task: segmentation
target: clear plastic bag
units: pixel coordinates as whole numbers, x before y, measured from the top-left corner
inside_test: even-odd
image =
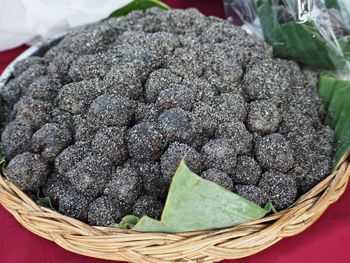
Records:
[[[273,46],[275,55],[281,57],[292,59],[304,64],[335,72],[343,79],[350,79],[350,0],[224,0],[226,14],[228,18],[237,24],[241,24],[244,29],[249,32],[263,38]]]

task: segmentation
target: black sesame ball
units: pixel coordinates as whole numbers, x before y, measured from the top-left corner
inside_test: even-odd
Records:
[[[195,124],[191,119],[191,113],[181,109],[177,108],[173,108],[165,112],[159,116],[158,121],[158,126],[166,141],[171,142],[177,141],[185,143],[192,141],[197,131],[196,130]]]
[[[141,123],[136,125],[129,130],[128,137],[128,148],[130,156],[138,160],[142,161],[153,160],[157,160],[161,154],[163,149],[164,145],[163,135],[157,130],[155,126],[151,124],[146,122]]]
[[[161,91],[157,99],[156,103],[160,109],[166,110],[172,108],[180,108],[189,111],[192,109],[193,104],[195,101],[195,92],[191,89],[187,87],[179,85],[177,86],[172,85],[172,87]]]
[[[245,121],[247,114],[246,103],[243,97],[238,94],[232,93],[222,93],[221,95],[213,98],[212,105],[215,111],[215,114],[219,122],[224,122],[228,120],[228,119],[232,119],[236,118],[241,121]]]
[[[2,134],[1,139],[2,149],[4,154],[7,159],[10,159],[19,154],[30,150],[31,143],[32,129],[29,123],[24,120],[18,119],[9,123],[6,127]]]
[[[246,153],[250,151],[251,150],[252,142],[252,136],[247,130],[244,124],[236,119],[231,120],[233,121],[226,122],[219,125],[217,130],[216,133],[216,138],[225,139],[229,140],[230,141],[230,145],[235,149],[237,153]]]
[[[219,122],[215,115],[216,113],[214,108],[208,103],[203,102],[199,102],[194,105],[194,107],[192,113],[194,117],[197,121],[197,124],[204,135],[208,137],[212,137],[214,136],[219,124]]]
[[[211,168],[215,168],[219,169],[228,174],[232,174],[236,165],[237,159],[237,153],[235,149],[231,145],[229,139],[214,139],[205,144],[202,149],[202,154],[204,158],[204,164],[207,169]]]
[[[225,62],[221,61],[217,63],[212,63],[211,68],[211,73],[208,77],[210,81],[211,85],[215,86],[217,90],[221,93],[236,92],[237,94],[240,90],[240,80],[243,75],[243,71],[240,65],[236,62]]]
[[[108,73],[105,79],[106,84],[109,88],[110,94],[114,94],[131,99],[137,99],[141,96],[142,90],[142,84],[140,78],[136,77],[139,75],[138,69],[132,64],[128,64],[116,67],[113,67]]]
[[[25,70],[17,79],[18,82],[23,91],[24,90],[37,79],[45,75],[47,71],[47,70],[46,66],[39,64],[34,64]]]
[[[1,98],[8,104],[12,107],[19,99],[22,93],[22,90],[17,79],[12,79],[5,85],[1,86],[0,93],[1,91]]]
[[[297,186],[295,181],[290,175],[274,170],[269,170],[263,174],[259,182],[258,186],[269,195],[269,199],[277,210],[282,210],[287,208],[293,204],[297,196]]]
[[[104,38],[103,34],[96,29],[91,29],[93,30],[83,30],[82,32],[76,33],[72,35],[68,35],[66,38],[66,42],[68,47],[71,52],[78,54],[93,54],[102,51],[105,47],[106,44]]]
[[[113,164],[118,165],[122,164],[126,160],[128,156],[127,148],[124,141],[125,129],[117,127],[104,127],[97,131],[91,143],[91,147],[94,153],[105,157],[109,159]]]
[[[101,194],[109,176],[111,175],[111,162],[107,158],[97,155],[89,155],[77,163],[75,167],[65,174],[66,179],[70,182],[75,189],[81,193],[91,197],[95,197]]]
[[[107,183],[104,189],[104,194],[116,199],[123,203],[127,207],[135,202],[141,194],[142,188],[142,180],[137,171],[134,167],[128,165],[124,167],[117,167],[116,169],[112,174],[110,179]]]
[[[182,159],[183,159],[188,167],[194,172],[198,174],[202,171],[203,167],[202,157],[196,150],[189,146],[185,144],[177,143],[179,142],[173,142],[161,157],[160,160],[161,169],[164,181],[168,185],[169,185]]]
[[[259,187],[254,185],[236,185],[235,188],[235,193],[244,198],[256,204],[261,207],[264,207],[269,200],[269,197],[267,193]]]
[[[181,78],[176,75],[168,70],[166,69],[159,69],[150,74],[150,75],[145,85],[145,98],[147,102],[155,102],[158,97],[160,92],[165,89],[170,88],[171,84],[178,83],[181,81]]]
[[[255,152],[257,159],[259,163],[263,169],[274,169],[279,170],[283,172],[288,171],[293,166],[294,162],[293,152],[288,143],[286,139],[280,134],[272,134],[264,137],[258,138],[255,143]]]
[[[163,208],[163,204],[153,196],[149,195],[143,195],[138,198],[133,207],[133,215],[140,217],[144,216],[148,216],[154,219],[160,219]]]
[[[63,193],[70,187],[69,184],[62,180],[59,176],[55,175],[52,175],[47,179],[45,183],[42,187],[42,192],[44,196],[45,197],[49,197],[52,205],[54,206],[58,206],[58,203],[61,196],[65,194]]]
[[[88,221],[90,225],[97,226],[108,226],[112,224],[113,223],[117,223],[121,221],[121,220],[125,215],[125,213],[122,208],[121,205],[110,197],[106,196],[101,196],[95,200],[89,205],[88,214]]]
[[[99,84],[95,81],[80,81],[82,82],[71,83],[64,86],[60,91],[58,97],[60,108],[73,114],[77,114],[85,112],[88,108],[93,100],[99,95],[100,91],[95,87]]]
[[[70,131],[64,127],[58,124],[52,123],[47,123],[41,128],[33,134],[32,141],[32,147],[35,152],[41,153],[44,159],[50,162],[54,160],[58,154],[70,144],[72,137]]]
[[[73,61],[69,69],[69,76],[76,82],[88,79],[92,79],[96,78],[101,79],[106,76],[110,68],[107,62],[107,57],[100,54],[96,55],[90,55],[83,55],[77,58],[77,60]]]
[[[196,50],[188,48],[177,48],[174,52],[172,56],[168,59],[167,64],[167,68],[172,72],[175,74],[184,78],[192,79],[197,77],[201,75],[203,71],[203,67],[202,65],[200,56]]]
[[[69,70],[70,66],[76,57],[74,55],[67,52],[60,52],[57,54],[53,54],[51,55],[56,55],[51,61],[48,66],[47,70],[48,75],[53,78],[58,79],[64,84],[70,83],[72,81],[69,75]]]
[[[51,109],[51,105],[48,103],[41,100],[32,99],[30,98],[25,98],[27,99],[22,99],[15,104],[13,112],[16,116],[17,119],[21,119],[29,123],[34,131],[38,129],[51,120],[51,117],[49,113]]]
[[[90,153],[90,145],[84,142],[79,142],[74,144],[73,144],[68,147],[61,152],[56,158],[54,164],[55,171],[59,174],[63,176],[65,176],[67,172],[74,168],[76,164],[80,162],[85,157]]]
[[[234,183],[237,184],[256,185],[258,182],[260,178],[261,174],[261,169],[259,165],[255,159],[251,157],[242,155],[238,157],[236,166],[235,171],[232,176],[233,180]]]
[[[91,123],[95,123],[95,125],[106,126],[117,126],[121,127],[124,126],[129,125],[132,120],[134,114],[134,110],[131,104],[127,99],[120,97],[116,95],[101,95],[93,101],[90,107],[88,114],[88,119]]]
[[[86,220],[88,216],[88,208],[90,203],[90,199],[82,194],[81,194],[74,189],[72,188],[68,188],[61,196],[60,194],[59,203],[59,212],[67,216],[75,218],[82,220]]]
[[[271,101],[267,100],[257,100],[259,101],[254,101],[250,103],[247,121],[247,125],[250,131],[265,134],[272,133],[276,131],[278,127],[280,120],[279,112],[277,107]]]
[[[38,56],[32,56],[25,59],[18,61],[14,66],[14,68],[13,73],[15,77],[17,77],[19,76],[29,68],[34,65],[40,65],[44,64],[44,59]]]
[[[152,195],[156,196],[159,200],[164,200],[168,191],[167,186],[164,182],[163,179],[161,172],[160,164],[158,163],[148,162],[144,162],[137,165],[137,171],[140,176],[141,176],[143,185],[143,191],[148,195]]]
[[[307,169],[304,169],[304,173],[297,174],[293,174],[294,177],[297,183],[298,189],[301,194],[305,193],[312,189],[315,185],[331,174],[332,168],[332,162],[330,157],[321,155],[313,154],[308,155],[309,160],[303,160],[306,165],[308,164]]]
[[[47,76],[43,76],[34,81],[28,88],[27,92],[30,97],[34,99],[38,99],[46,101],[52,101],[57,95],[59,91],[62,87],[60,83],[57,79],[51,78]]]
[[[10,181],[14,183],[23,190],[35,190],[44,184],[47,177],[50,171],[47,163],[42,160],[39,155],[34,154],[27,152],[21,153],[23,154],[18,155],[11,160],[8,165],[6,169],[5,175]]]
[[[135,122],[138,123],[145,121],[152,122],[156,122],[158,118],[161,113],[158,108],[155,104],[146,104],[142,102],[138,102],[135,109]]]
[[[232,191],[234,189],[234,185],[232,180],[230,176],[218,169],[214,168],[204,171],[201,175],[201,176],[203,179],[211,181],[227,189]]]
[[[243,77],[243,83],[244,91],[247,96],[249,100],[254,100],[267,99],[271,100],[277,107],[285,102],[287,98],[290,85],[289,66],[284,64],[281,60],[264,59],[264,60],[257,61],[246,69],[246,71]]]
[[[334,133],[331,128],[327,126],[323,126],[320,130],[316,131],[316,134],[314,135],[313,148],[315,151],[323,155],[331,156],[332,155],[334,151],[334,147],[333,146],[335,141],[334,134]]]
[[[89,120],[87,118],[85,114],[76,114],[78,115],[74,115],[71,117],[72,121],[72,129],[74,133],[73,136],[75,142],[82,141],[90,142],[94,137],[94,136],[97,131],[98,127],[93,123]]]

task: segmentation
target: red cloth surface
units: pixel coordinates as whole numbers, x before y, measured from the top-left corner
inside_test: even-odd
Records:
[[[236,262],[243,263],[272,263],[277,262],[290,263],[294,262],[321,263],[337,262],[338,263],[350,263],[350,238],[350,191],[349,187],[339,201],[332,205],[318,221],[308,229],[302,233],[294,237],[286,238],[264,251],[250,257],[238,260],[226,260],[222,263]],[[33,234],[26,230],[0,205],[0,263],[22,263],[26,262],[45,263],[101,263],[110,261],[99,260],[74,254],[59,247],[52,242],[43,239]],[[204,13],[208,15],[214,15],[223,17],[223,8],[221,0],[202,1],[198,0],[169,0],[165,2],[175,8],[196,7]],[[16,49],[0,53],[0,73],[2,69],[27,47],[23,46]]]

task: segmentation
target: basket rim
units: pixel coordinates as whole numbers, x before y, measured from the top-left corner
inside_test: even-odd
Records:
[[[214,262],[228,258],[233,259],[245,257],[259,252],[271,246],[285,237],[296,235],[306,229],[320,217],[330,204],[335,203],[345,190],[350,176],[350,154],[347,154],[337,166],[333,173],[327,177],[307,193],[300,197],[298,201],[291,207],[278,213],[269,215],[263,218],[232,227],[218,230],[210,230],[170,234],[172,233],[147,233],[115,228],[90,226],[78,220],[60,214],[56,211],[38,205],[22,191],[0,174],[0,202],[9,213],[13,215],[22,226],[33,233],[54,242],[65,249],[75,253],[96,258],[112,260],[120,260],[134,262]]]

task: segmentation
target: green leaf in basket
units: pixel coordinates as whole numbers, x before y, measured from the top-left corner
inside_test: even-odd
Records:
[[[278,212],[273,205],[271,201],[270,201],[265,205],[264,209],[267,211],[272,211],[273,213],[277,213]]]
[[[147,216],[145,216],[140,219],[140,220],[135,226],[133,229],[134,230],[142,232],[157,232],[170,233],[174,233],[179,232],[177,229],[169,227],[164,224],[160,221],[153,219]]]
[[[131,229],[138,223],[139,219],[139,218],[133,215],[128,215],[124,217],[119,225],[121,227],[119,228],[127,229]]]
[[[165,206],[160,221],[155,220],[148,217],[144,217],[137,223],[133,229],[143,232],[180,232],[217,229],[233,226],[265,216],[272,208],[271,203],[266,206],[267,209],[262,208],[251,202],[212,182],[205,180],[194,173],[185,165],[184,161],[182,161],[175,174],[171,185],[169,191]]]
[[[319,94],[322,99],[326,105],[328,113],[328,121],[331,127],[333,128],[338,145],[337,146],[336,160],[340,161],[343,156],[350,151],[350,81],[338,79],[330,76],[321,76],[319,81],[318,88]]]
[[[158,0],[134,0],[122,8],[121,8],[114,11],[110,16],[111,17],[117,17],[124,16],[135,10],[144,10],[153,7],[157,7],[162,9],[169,10],[170,8],[169,6],[162,2]]]
[[[53,210],[55,210],[53,206],[50,198],[48,197],[42,197],[44,198],[38,197],[37,202],[39,205],[50,208]]]

